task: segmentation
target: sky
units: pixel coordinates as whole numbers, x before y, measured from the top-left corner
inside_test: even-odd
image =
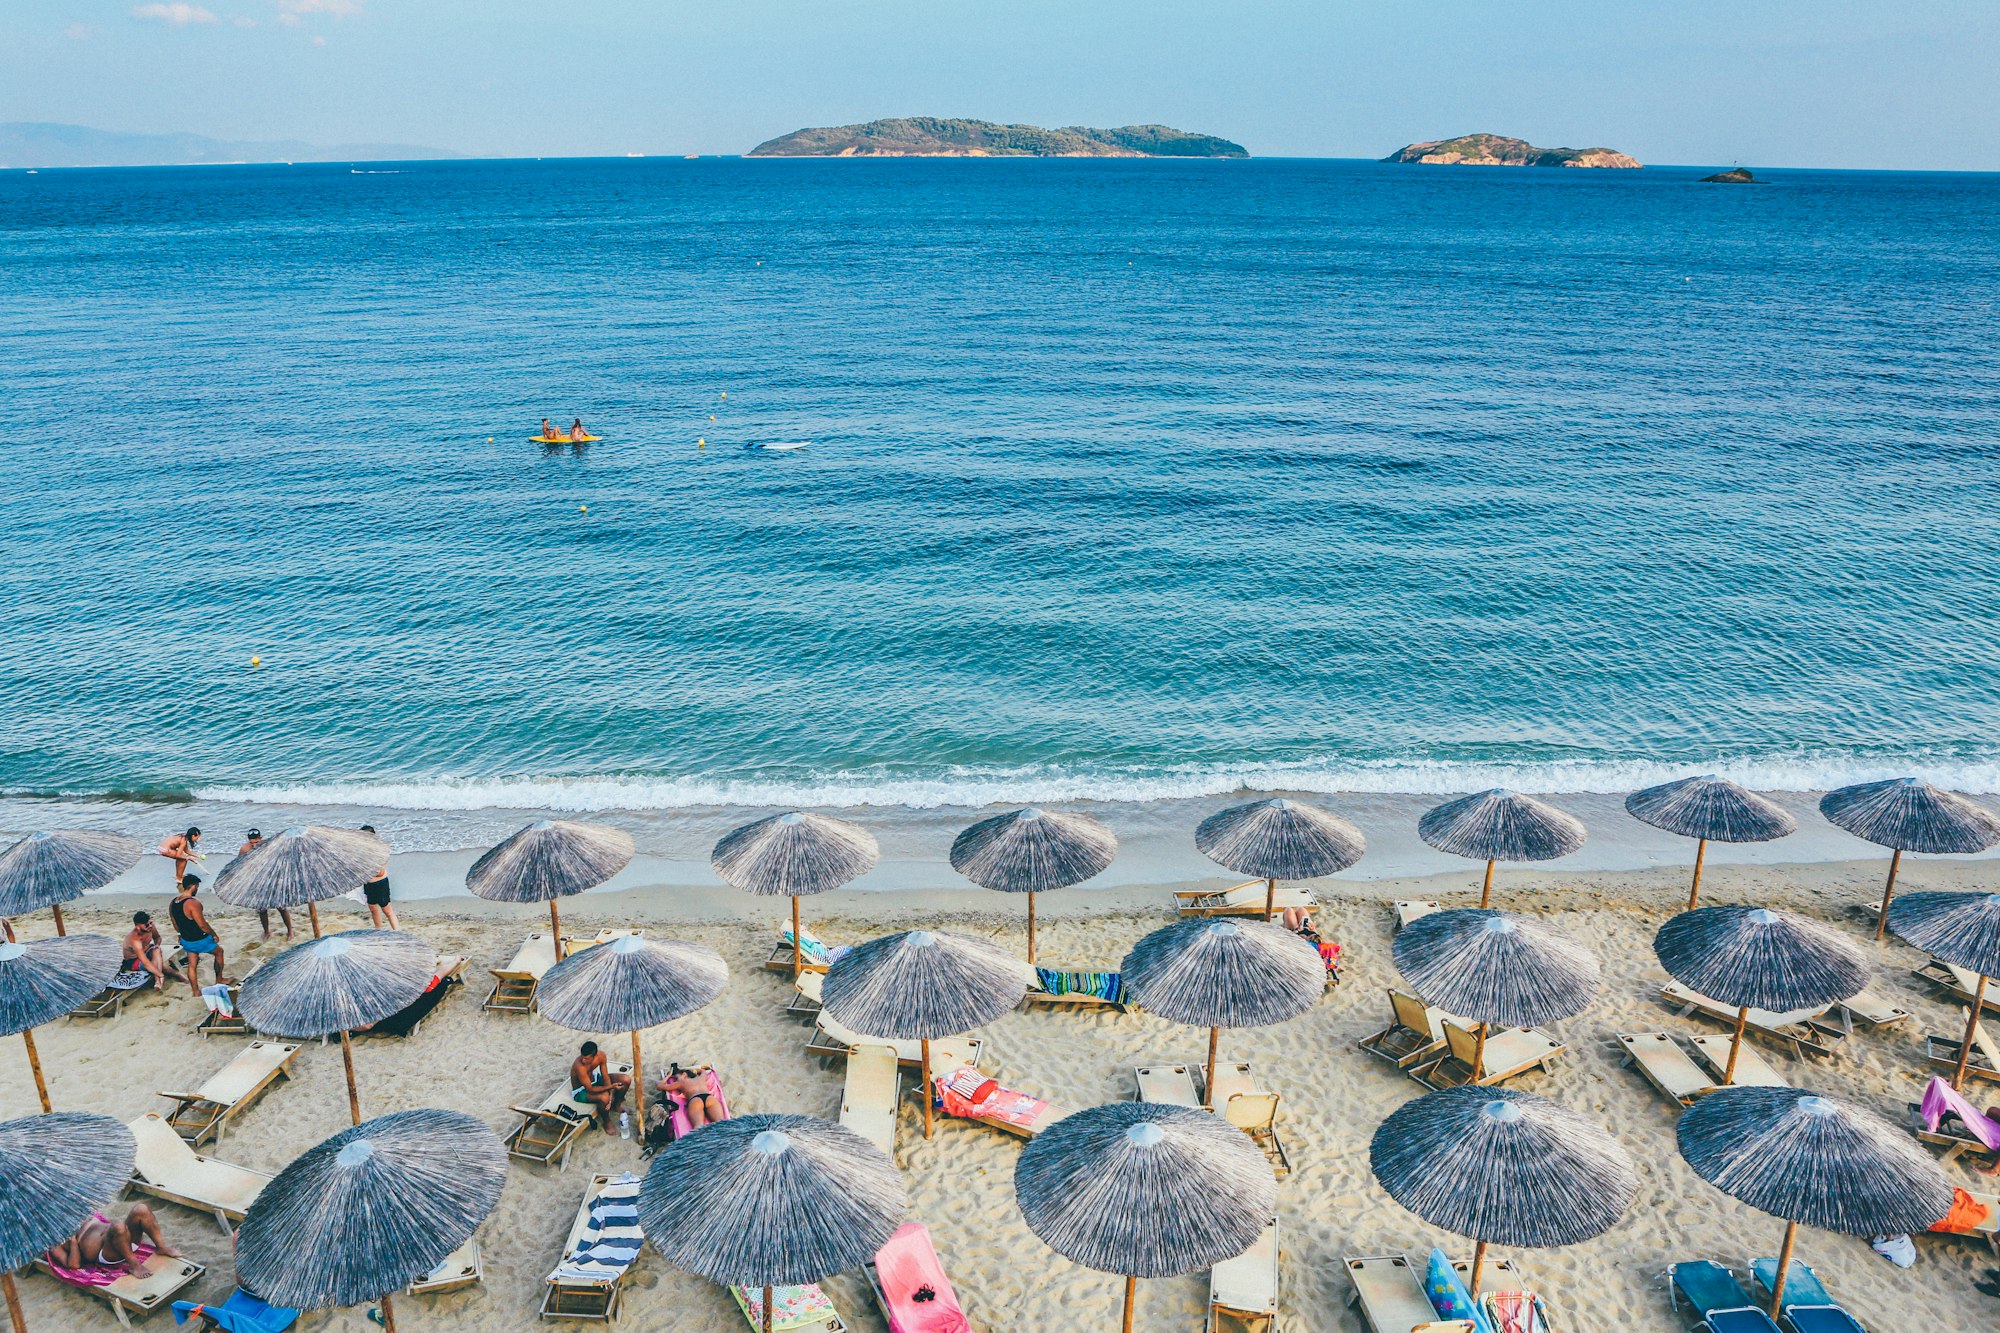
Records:
[[[0,5],[0,120],[53,121],[118,131],[203,133],[217,138],[421,144],[480,156],[738,152],[793,129],[923,113],[1047,125],[1161,123],[1238,140],[1259,156],[1381,157],[1406,143],[1484,129],[1549,146],[1609,146],[1658,163],[2000,171],[2000,4],[1985,0],[1525,0],[841,0],[33,0]]]

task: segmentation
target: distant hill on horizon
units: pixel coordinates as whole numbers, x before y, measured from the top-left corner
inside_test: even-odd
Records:
[[[298,141],[228,141],[190,133],[128,133],[67,124],[32,122],[0,122],[0,167],[22,168],[225,164],[241,162],[296,162],[422,160],[454,158],[460,155],[446,149],[406,144],[315,145]]]
[[[880,119],[855,125],[803,129],[758,144],[747,157],[951,156],[1118,157],[1249,157],[1243,146],[1215,136],[1196,134],[1160,125],[1137,125],[1103,129],[1075,126],[1052,129],[968,119],[913,117]]]

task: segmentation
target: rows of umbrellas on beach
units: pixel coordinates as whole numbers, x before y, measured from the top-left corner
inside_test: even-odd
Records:
[[[400,931],[321,932],[313,911],[313,938],[275,956],[243,981],[239,1008],[252,1029],[286,1037],[340,1037],[351,1126],[293,1160],[258,1196],[236,1238],[237,1280],[270,1304],[311,1309],[376,1302],[393,1330],[393,1294],[465,1243],[499,1200],[507,1157],[497,1135],[472,1116],[426,1108],[363,1119],[349,1033],[404,1009],[431,983],[434,950]],[[1248,1250],[1277,1211],[1276,1180],[1261,1150],[1220,1115],[1170,1104],[1116,1103],[1067,1115],[1028,1143],[1015,1173],[1016,1200],[1030,1229],[1061,1255],[1124,1278],[1128,1330],[1137,1280],[1190,1273]],[[906,1217],[909,1202],[892,1160],[860,1135],[812,1116],[744,1114],[681,1137],[655,1158],[638,1196],[645,1236],[675,1266],[724,1284],[770,1291],[861,1266]],[[12,1271],[63,1239],[129,1179],[136,1143],[113,1118],[52,1108],[32,1032],[106,986],[121,964],[116,940],[65,934],[59,908],[136,863],[141,844],[111,833],[63,830],[31,835],[0,854],[0,916],[55,908],[57,937],[0,945],[0,1035],[22,1035],[44,1114],[0,1124],[0,1285],[21,1328]],[[1558,1101],[1517,1090],[1473,1085],[1428,1093],[1391,1114],[1372,1136],[1371,1164],[1382,1188],[1425,1222],[1475,1241],[1473,1291],[1488,1248],[1574,1245],[1613,1226],[1637,1193],[1637,1169],[1613,1135]],[[1915,1140],[1865,1108],[1800,1089],[1725,1086],[1681,1114],[1680,1153],[1706,1181],[1787,1223],[1773,1311],[1800,1225],[1863,1235],[1923,1231],[1952,1207],[1951,1184]],[[1084,813],[1024,809],[978,821],[953,842],[950,864],[980,886],[1029,895],[1029,963],[988,941],[946,931],[910,930],[861,943],[831,963],[821,992],[826,1013],[857,1032],[927,1044],[995,1021],[1035,986],[1033,896],[1102,874],[1118,850],[1112,831]],[[1122,963],[1126,993],[1148,1013],[1207,1030],[1213,1070],[1220,1028],[1268,1026],[1302,1015],[1324,994],[1324,963],[1310,943],[1268,920],[1279,880],[1318,878],[1356,864],[1367,844],[1353,824],[1310,803],[1276,798],[1230,807],[1200,824],[1196,846],[1228,869],[1266,880],[1266,920],[1184,919],[1141,938]],[[1555,859],[1583,844],[1582,823],[1534,798],[1497,790],[1449,801],[1423,816],[1418,832],[1432,846],[1487,863],[1479,906],[1423,916],[1397,934],[1393,961],[1424,1002],[1488,1029],[1537,1026],[1581,1013],[1600,985],[1598,962],[1580,942],[1545,921],[1491,909],[1493,863]],[[1797,827],[1782,808],[1721,778],[1697,776],[1633,794],[1626,807],[1645,822],[1698,841],[1688,908],[1661,926],[1654,950],[1677,981],[1739,1010],[1729,1072],[1749,1009],[1792,1010],[1853,997],[1868,980],[1864,950],[1834,929],[1789,913],[1748,906],[1698,906],[1706,843],[1768,841]],[[635,1087],[645,1087],[638,1034],[708,1005],[728,984],[725,961],[706,947],[634,934],[563,957],[558,901],[611,880],[634,856],[632,838],[618,828],[549,819],[523,829],[475,861],[466,885],[489,900],[548,904],[558,957],[537,990],[541,1015],[575,1031],[632,1033]],[[1902,853],[1969,853],[2000,845],[2000,819],[1966,798],[1905,778],[1834,791],[1820,805],[1833,823],[1895,851],[1878,927],[1984,979],[2000,973],[2000,893],[1912,893],[1891,902]],[[790,900],[793,949],[804,939],[798,900],[853,882],[880,856],[867,830],[825,814],[791,811],[744,825],[717,843],[710,864],[732,886]],[[388,847],[367,831],[291,828],[232,861],[216,879],[217,896],[244,908],[304,907],[345,892],[383,865]]]

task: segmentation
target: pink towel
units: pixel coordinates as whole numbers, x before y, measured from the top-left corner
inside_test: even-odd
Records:
[[[719,1113],[711,1119],[728,1119],[730,1114],[719,1076],[712,1068],[706,1075],[706,1084],[713,1095],[713,1109]],[[678,1107],[671,1118],[675,1136],[677,1140],[691,1131],[693,1127],[684,1107]]]
[[[74,1286],[90,1288],[107,1287],[129,1274],[124,1266],[93,1266],[80,1270],[63,1268],[50,1263],[49,1269],[59,1280]],[[154,1253],[154,1247],[141,1241],[133,1246],[134,1257],[143,1265]],[[95,1221],[108,1223],[109,1219],[100,1213],[94,1215]]]
[[[1989,1118],[1940,1077],[1933,1076],[1926,1087],[1921,1103],[1920,1112],[1926,1131],[1935,1132],[1946,1114],[1955,1114],[1978,1141],[1990,1150],[2000,1150],[2000,1124]]]
[[[971,1333],[971,1327],[946,1276],[926,1228],[919,1223],[905,1223],[876,1254],[877,1275],[888,1307],[890,1333]],[[914,1298],[922,1288],[929,1288],[935,1299],[919,1301]]]

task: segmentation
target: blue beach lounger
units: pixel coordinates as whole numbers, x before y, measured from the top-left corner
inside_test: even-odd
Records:
[[[184,1301],[175,1301],[172,1307],[177,1324],[185,1323],[191,1318],[199,1319],[202,1330],[218,1330],[222,1333],[283,1333],[297,1321],[299,1310],[273,1306],[238,1288],[219,1307]]]
[[[1808,1264],[1794,1260],[1787,1270],[1782,1306],[1783,1316],[1795,1333],[1864,1333],[1863,1326],[1833,1300]],[[1752,1261],[1753,1279],[1761,1296],[1768,1296],[1776,1279],[1777,1261],[1773,1258],[1760,1258]]]
[[[1765,1311],[1756,1307],[1751,1297],[1727,1269],[1712,1261],[1702,1260],[1672,1265],[1669,1270],[1676,1304],[1684,1298],[1702,1318],[1699,1327],[1714,1333],[1779,1333],[1778,1326]]]

